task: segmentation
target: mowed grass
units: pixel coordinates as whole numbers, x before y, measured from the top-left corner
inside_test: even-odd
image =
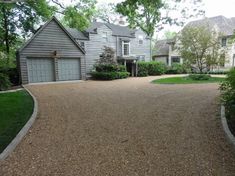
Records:
[[[27,91],[24,90],[20,91],[0,94],[0,154],[14,138],[26,123],[31,116],[33,112],[33,109],[34,105],[32,97],[29,95]]]
[[[216,77],[212,77],[208,80],[195,80],[191,79],[188,77],[168,77],[170,78],[165,78],[159,79],[152,81],[153,83],[158,84],[187,84],[204,83],[215,83],[223,81],[226,78]]]

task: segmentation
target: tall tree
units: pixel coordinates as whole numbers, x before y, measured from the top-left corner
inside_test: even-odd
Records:
[[[164,24],[168,24],[172,25],[173,24],[182,25],[184,21],[182,20],[196,15],[200,15],[205,12],[199,8],[203,0],[170,0],[166,1],[160,0],[125,0],[125,1],[117,4],[116,10],[121,14],[126,17],[128,22],[131,27],[138,27],[142,29],[145,33],[151,37],[153,36],[156,29],[161,30]],[[171,13],[174,12],[180,12],[182,18],[175,18]],[[185,8],[185,3],[187,5]]]
[[[18,44],[22,41],[22,36],[27,37],[31,32],[35,32],[35,28],[38,23],[47,19],[52,15],[55,8],[47,4],[49,3],[45,0],[27,0],[25,1],[21,1],[17,2],[9,3],[0,2],[0,50],[5,53],[6,53],[7,57],[7,62],[9,62],[9,60],[12,54],[14,54],[15,49]]]
[[[67,26],[72,28],[76,28],[80,30],[83,30],[88,27],[93,18],[97,12],[96,9],[96,5],[97,1],[95,0],[85,0],[73,1],[75,2],[68,6],[67,6],[57,0],[52,0],[53,3],[56,4],[59,10],[56,11],[62,15],[62,22]]]
[[[97,13],[96,17],[97,19],[107,23],[114,23],[114,24],[118,22],[120,20],[121,16],[121,15],[116,12],[115,9],[116,8],[115,4],[111,3],[104,3],[99,6],[98,5]]]
[[[208,25],[202,25],[204,26],[191,27],[193,26],[188,26],[184,28],[179,36],[179,50],[181,54],[181,55],[185,62],[190,64],[192,67],[196,67],[200,72],[203,72],[206,68],[207,70],[214,66],[219,66],[224,64],[225,62],[226,57],[227,49],[226,47],[221,47],[221,41],[220,43],[221,36],[214,30]]]

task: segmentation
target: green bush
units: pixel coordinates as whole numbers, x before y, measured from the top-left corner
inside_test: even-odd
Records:
[[[152,75],[153,76],[157,75],[161,75],[165,73],[166,69],[166,68],[165,64],[160,62],[152,61],[153,62],[148,62],[148,75]]]
[[[11,85],[11,83],[10,83],[8,75],[1,73],[0,74],[0,91],[7,90]]]
[[[191,74],[187,77],[193,80],[208,80],[212,77],[210,75],[202,74]]]
[[[138,67],[138,75],[136,76],[145,77],[143,76],[148,76],[148,69],[149,65],[148,62],[141,61],[136,64],[138,64],[137,69]]]
[[[95,70],[98,72],[118,72],[116,71],[124,72],[126,71],[126,67],[124,65],[108,64],[98,64],[96,65],[95,66]]]
[[[12,85],[19,85],[20,81],[19,80],[19,76],[17,68],[1,67],[0,68],[0,73],[5,74],[3,75],[8,75],[10,81]]]
[[[129,72],[99,72],[95,71],[91,73],[92,77],[97,80],[109,80],[120,79],[127,78],[129,76]]]
[[[115,72],[117,73],[117,77],[115,78],[119,79],[123,79],[129,77],[130,73],[125,71],[126,72]]]
[[[143,77],[143,76],[154,75],[161,75],[165,73],[166,68],[164,64],[159,62],[154,61],[148,62],[141,61],[137,63],[138,65],[138,76]]]
[[[173,66],[168,66],[166,72],[166,74],[184,74],[189,72],[189,68],[188,70],[186,66],[182,64],[175,63],[173,64],[171,65]]]
[[[235,136],[235,67],[228,72],[227,77],[222,83],[220,86],[221,96],[222,103],[225,105],[226,111],[226,117],[228,120],[228,124],[230,128],[230,129]]]
[[[229,72],[225,70],[216,70],[214,71],[210,71],[206,73],[209,74],[218,74],[216,75],[221,74],[227,74]]]

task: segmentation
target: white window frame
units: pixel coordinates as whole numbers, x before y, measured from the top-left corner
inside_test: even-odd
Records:
[[[80,44],[80,45],[85,51],[85,42],[83,41],[81,41]],[[83,44],[82,45],[82,43],[83,43]]]
[[[144,41],[144,36],[143,35],[139,35],[138,37],[138,41],[139,45],[143,45]],[[140,43],[140,41],[141,41],[141,42]]]
[[[108,41],[108,32],[102,32],[102,38],[106,40],[104,41]]]
[[[122,55],[125,56],[130,56],[130,41],[122,41]],[[129,45],[129,48],[128,55],[125,55],[124,52],[124,45]]]
[[[221,39],[221,45],[222,47],[226,47],[227,45],[227,37],[226,39],[225,37]],[[225,43],[222,42],[225,41]]]

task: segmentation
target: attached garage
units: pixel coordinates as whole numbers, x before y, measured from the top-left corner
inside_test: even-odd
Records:
[[[43,82],[62,81],[73,80],[86,79],[85,60],[85,52],[72,36],[69,33],[55,17],[51,18],[44,26],[40,28],[32,38],[19,50],[17,54],[18,66],[20,68],[20,72],[22,84],[34,83]]]
[[[53,60],[48,58],[29,58],[28,60],[27,58],[27,63],[28,73],[29,83],[44,82],[50,82],[55,81],[54,68],[53,64]]]
[[[71,80],[79,80],[80,78],[80,59],[76,58],[60,58],[62,59],[58,59],[58,73],[59,79],[60,81]]]

